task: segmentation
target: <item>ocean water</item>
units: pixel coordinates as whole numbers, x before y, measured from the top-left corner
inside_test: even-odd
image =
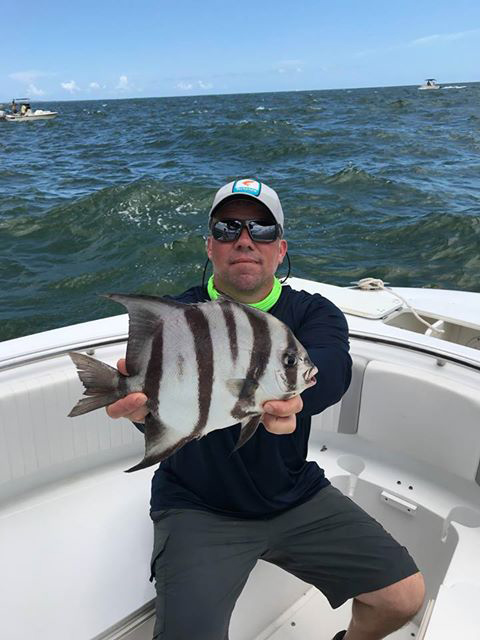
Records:
[[[340,285],[372,275],[397,286],[421,286],[480,291],[480,84],[470,84],[462,89],[420,91],[412,87],[105,101],[46,103],[38,106],[59,111],[57,120],[17,124],[0,121],[0,341],[78,322],[123,313],[123,308],[98,296],[106,292],[174,293],[201,281],[207,214],[215,189],[237,177],[256,177],[279,191],[286,216],[286,232],[294,275]]]

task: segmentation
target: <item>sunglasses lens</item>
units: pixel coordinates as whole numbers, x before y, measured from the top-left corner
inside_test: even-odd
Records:
[[[247,227],[251,238],[254,242],[265,243],[273,242],[277,238],[279,234],[277,225],[265,224],[252,220],[246,221],[234,220],[216,221],[211,228],[211,232],[214,239],[221,242],[232,242],[238,239],[244,227]]]
[[[266,225],[253,221],[248,222],[248,226],[251,238],[256,242],[266,242],[264,243],[273,242],[277,237],[277,225]]]
[[[215,240],[223,242],[232,242],[238,238],[241,232],[243,225],[240,221],[234,220],[228,220],[226,221],[217,221],[213,224],[212,229],[212,235]]]

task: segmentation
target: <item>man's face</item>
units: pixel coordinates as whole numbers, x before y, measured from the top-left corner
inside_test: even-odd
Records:
[[[287,242],[283,239],[277,239],[271,243],[256,243],[252,241],[245,227],[235,242],[220,242],[209,236],[207,242],[207,254],[214,267],[215,284],[218,289],[230,294],[237,292],[252,293],[258,292],[264,298],[269,292],[273,284],[273,277],[287,250]],[[254,202],[240,200],[232,200],[215,212],[214,219],[219,220],[251,220],[271,222],[271,216],[261,205]]]

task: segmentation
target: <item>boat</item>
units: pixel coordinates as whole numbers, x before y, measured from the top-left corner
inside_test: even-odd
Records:
[[[34,111],[27,112],[24,114],[5,114],[5,120],[11,122],[24,122],[40,120],[49,120],[57,117],[58,113],[59,112],[55,112],[46,110],[37,109]]]
[[[421,90],[431,90],[440,89],[441,87],[437,83],[435,79],[431,78],[430,79],[426,79],[424,84],[419,86],[418,89]]]
[[[12,100],[10,112],[3,111],[3,119],[0,112],[0,119],[11,122],[24,122],[42,120],[49,120],[57,117],[58,112],[39,109],[32,110],[29,98],[16,99]]]
[[[437,289],[393,287],[374,279],[343,287],[292,277],[290,286],[326,296],[345,312],[349,325],[353,366],[352,384],[342,400],[313,419],[308,458],[317,461],[333,484],[359,504],[409,549],[425,577],[427,594],[423,607],[411,622],[388,637],[394,640],[444,640],[479,637],[478,608],[480,601],[480,334],[480,293]],[[66,416],[83,390],[67,352],[83,351],[113,365],[124,356],[129,317],[122,315],[69,326],[0,343],[0,612],[3,638],[19,640],[31,637],[42,640],[146,640],[152,633],[154,588],[148,579],[153,530],[148,514],[151,468],[128,474],[122,472],[143,456],[143,436],[126,420],[112,421],[100,410],[71,420]],[[230,640],[329,640],[348,624],[351,602],[332,611],[321,592],[267,562],[259,561],[235,607],[230,627]]]

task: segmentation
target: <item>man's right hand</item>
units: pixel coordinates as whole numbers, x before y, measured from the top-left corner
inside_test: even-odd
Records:
[[[106,407],[106,411],[109,417],[116,419],[124,417],[134,422],[143,423],[146,416],[149,412],[146,406],[147,398],[145,394],[139,392],[135,392],[129,394],[123,398]],[[125,359],[120,359],[117,364],[117,367],[120,373],[124,375],[128,375],[125,364]]]

